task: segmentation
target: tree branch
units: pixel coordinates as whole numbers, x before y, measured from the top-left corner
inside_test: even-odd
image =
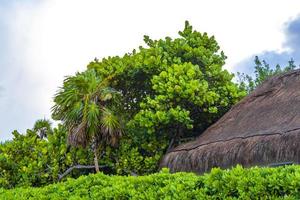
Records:
[[[93,165],[79,165],[81,164],[73,166],[66,170],[63,174],[59,174],[58,177],[58,181],[61,181],[63,177],[64,177],[69,174],[69,173],[75,169],[95,169],[95,166]],[[99,168],[103,168],[108,166],[103,165],[105,166],[99,166]]]

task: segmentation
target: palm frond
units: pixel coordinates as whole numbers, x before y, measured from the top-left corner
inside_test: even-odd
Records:
[[[110,82],[114,75],[109,76],[104,79],[97,75],[96,70],[88,70],[82,73],[78,73],[74,76],[69,76],[64,79],[63,87],[55,94],[54,99],[55,104],[52,108],[52,115],[54,119],[60,120],[69,128],[68,140],[69,144],[76,146],[86,146],[92,138],[105,143],[115,145],[122,134],[119,119],[108,109],[104,106],[112,105],[115,101],[115,97],[120,93],[109,86]]]
[[[98,130],[100,118],[100,109],[98,105],[94,102],[92,102],[88,105],[87,116],[87,121],[89,132],[91,135],[95,135]]]
[[[47,135],[52,133],[52,126],[51,128],[52,122],[51,124],[50,120],[44,119],[39,119],[41,120],[37,120],[34,125],[33,130],[33,131],[37,132],[38,136],[42,139],[42,138],[47,137]]]
[[[122,136],[122,128],[120,122],[119,124],[120,120],[113,114],[113,112],[107,108],[103,108],[102,111],[101,122],[100,120],[101,125],[100,127],[102,138],[106,140],[107,143],[113,145],[113,146],[117,144],[118,139]]]

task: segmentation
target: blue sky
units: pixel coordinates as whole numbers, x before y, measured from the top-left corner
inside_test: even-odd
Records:
[[[253,68],[250,67],[253,66],[253,58],[255,55],[259,56],[261,60],[266,60],[270,65],[274,67],[277,63],[278,64],[283,67],[287,65],[289,60],[293,59],[298,66],[299,66],[300,56],[300,15],[299,15],[294,18],[289,20],[285,23],[282,25],[284,34],[285,40],[282,45],[282,49],[284,49],[283,51],[269,50],[268,50],[261,52],[257,52],[256,54],[252,55],[247,59],[242,60],[241,62],[237,64],[235,69],[233,70],[236,71],[242,71],[248,73],[249,73],[253,72]]]
[[[143,44],[143,35],[146,34],[155,39],[167,36],[176,37],[178,30],[182,29],[185,20],[189,20],[195,29],[215,36],[222,49],[228,57],[225,67],[232,72],[239,71],[252,73],[253,69],[253,57],[257,55],[271,63],[285,64],[292,56],[296,61],[300,60],[299,52],[300,42],[300,2],[296,0],[276,1],[240,1],[230,0],[224,1],[212,0],[208,1],[194,0],[181,1],[177,0],[168,0],[164,1],[154,0],[150,1],[134,0],[123,1],[113,0],[107,1],[85,0],[0,0],[0,142],[11,138],[11,132],[16,129],[23,133],[27,128],[31,128],[37,119],[50,118],[50,109],[53,104],[52,99],[54,93],[61,84],[64,77],[85,69],[87,64],[96,57],[100,58],[111,55],[121,55]]]

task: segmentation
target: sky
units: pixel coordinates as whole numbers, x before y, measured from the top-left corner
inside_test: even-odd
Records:
[[[50,118],[50,109],[53,104],[53,95],[62,84],[64,77],[86,69],[87,64],[96,57],[100,59],[107,56],[122,55],[143,44],[143,35],[148,35],[154,39],[164,38],[165,36],[178,37],[178,31],[183,29],[185,20],[189,20],[195,29],[215,36],[221,48],[228,57],[225,68],[232,72],[253,73],[253,57],[257,55],[271,64],[286,64],[291,57],[297,62],[300,58],[300,1],[296,0],[275,1],[263,0],[229,0],[225,1],[211,0],[204,1],[198,0],[187,0],[183,1],[175,0],[153,0],[149,1],[139,0],[112,0],[108,1],[90,0],[0,0],[0,141],[4,141],[12,138],[11,132],[16,129],[23,134],[27,128],[32,128],[35,121],[42,118]]]

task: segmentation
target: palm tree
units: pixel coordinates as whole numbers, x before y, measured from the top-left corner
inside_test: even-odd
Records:
[[[52,129],[50,120],[44,119],[39,119],[41,120],[37,120],[34,125],[33,130],[34,131],[38,134],[38,136],[40,139],[47,138],[48,134],[51,134],[52,133]]]
[[[68,77],[64,80],[63,86],[56,94],[54,98],[55,105],[52,108],[52,115],[54,119],[62,121],[69,130],[68,139],[68,143],[74,146],[79,146],[86,147],[90,145],[94,152],[94,163],[96,172],[99,172],[98,156],[98,152],[103,149],[106,145],[115,145],[122,134],[122,128],[121,130],[120,120],[116,117],[112,111],[113,104],[118,94],[114,89],[108,87],[109,82],[112,77],[109,77],[105,79],[101,79],[94,70],[87,70],[87,71]]]

